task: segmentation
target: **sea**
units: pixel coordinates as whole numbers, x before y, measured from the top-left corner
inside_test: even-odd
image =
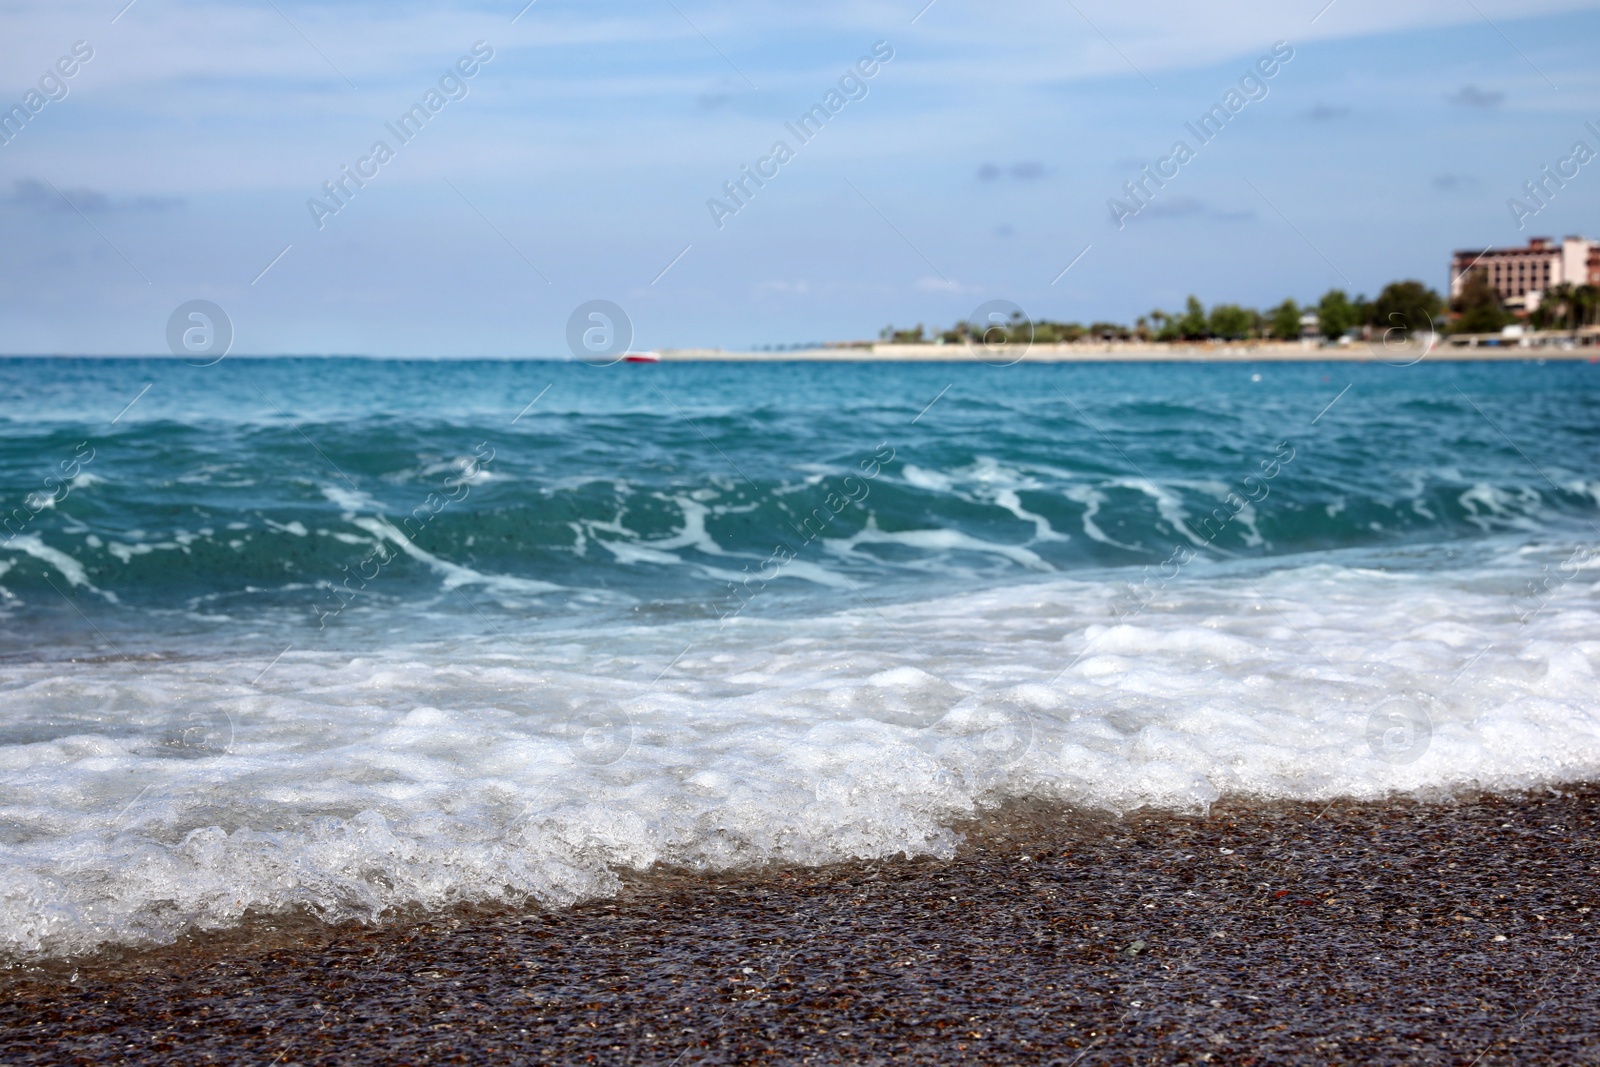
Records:
[[[1587,361],[1148,364],[623,363],[233,357],[203,368],[174,359],[7,358],[0,373],[0,959],[24,962],[154,944],[279,914],[363,922],[490,902],[553,908],[615,893],[626,872],[704,872],[894,856],[950,856],[973,820],[1019,801],[1068,809],[1202,811],[1223,796],[1259,803],[1553,788],[1600,774],[1600,368]]]

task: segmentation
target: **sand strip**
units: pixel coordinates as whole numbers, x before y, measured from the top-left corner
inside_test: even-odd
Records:
[[[1419,346],[1386,347],[1382,344],[1364,342],[1341,346],[1302,345],[1290,343],[1110,344],[1032,345],[1019,357],[1014,350],[993,352],[963,345],[911,345],[877,344],[867,348],[824,348],[769,352],[740,351],[709,348],[662,349],[659,358],[671,362],[944,362],[985,363],[1000,367],[1018,363],[1270,362],[1372,362],[1404,367],[1426,362],[1534,360],[1600,362],[1600,348],[1593,344],[1566,349],[1550,345],[1522,347],[1514,339],[1504,344],[1471,347],[1445,344],[1426,352]]]

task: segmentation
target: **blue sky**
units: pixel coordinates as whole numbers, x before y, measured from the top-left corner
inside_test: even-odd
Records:
[[[1012,299],[1036,318],[1124,321],[1187,296],[1263,306],[1337,286],[1372,293],[1390,278],[1418,277],[1442,289],[1451,250],[1577,232],[1600,238],[1600,162],[1588,165],[1519,233],[1508,198],[1600,126],[1600,4],[1553,0],[1287,0],[973,3],[968,0],[791,4],[645,0],[612,3],[454,4],[66,0],[0,4],[0,105],[15,104],[81,40],[95,52],[0,154],[0,352],[120,354],[162,352],[168,314],[190,298],[216,301],[234,320],[235,352],[406,355],[564,355],[566,319],[579,302],[604,297],[628,309],[640,347],[770,343],[871,336],[885,323],[948,325],[988,299]],[[1120,230],[1106,202],[1160,157],[1279,40],[1295,52],[1253,100]],[[812,141],[802,145],[787,128],[881,40],[894,54]],[[385,130],[481,40],[494,55],[407,145]],[[306,203],[382,138],[395,156],[319,230]],[[719,229],[706,202],[783,140],[795,155]]]

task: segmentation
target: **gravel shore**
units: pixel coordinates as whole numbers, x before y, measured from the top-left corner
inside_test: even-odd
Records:
[[[1598,784],[1521,795],[1321,805],[1224,802],[1203,819],[1142,812],[1120,818],[1043,808],[1014,808],[963,828],[969,838],[955,860],[875,862],[719,876],[661,873],[630,879],[622,896],[561,911],[485,909],[331,929],[307,920],[261,920],[242,930],[191,937],[169,948],[12,970],[0,978],[0,1060],[8,1064],[373,1063],[710,1063],[1029,1062],[1069,1064],[1201,1063],[1550,1064],[1600,1062],[1600,988],[1594,981]]]

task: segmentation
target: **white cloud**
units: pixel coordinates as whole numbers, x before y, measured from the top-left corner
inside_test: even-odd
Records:
[[[1200,66],[1258,50],[1279,39],[1298,42],[1435,28],[1490,19],[1498,22],[1596,8],[1595,0],[1478,0],[1475,6],[1455,0],[1338,0],[1311,24],[1326,0],[1248,0],[1227,5],[1158,0],[1132,5],[1106,0],[1081,0],[1076,6],[1033,0],[998,8],[941,3],[912,26],[902,3],[826,1],[799,6],[770,0],[733,6],[681,4],[693,27],[666,5],[642,0],[597,13],[592,8],[537,4],[512,25],[518,4],[430,6],[328,5],[242,5],[211,0],[137,3],[112,26],[105,0],[6,4],[0,66],[13,74],[11,93],[79,38],[106,52],[97,74],[107,86],[177,84],[199,79],[246,84],[255,79],[320,83],[338,79],[330,63],[365,91],[393,83],[402,74],[447,61],[451,52],[481,38],[511,50],[530,49],[551,56],[584,48],[590,64],[576,76],[586,86],[612,86],[644,93],[683,81],[682,72],[639,69],[636,55],[612,64],[591,52],[597,46],[649,50],[666,60],[667,44],[693,44],[705,67],[688,77],[724,77],[732,73],[718,51],[729,56],[766,91],[793,80],[808,85],[855,57],[814,47],[822,39],[889,40],[899,51],[898,63],[925,66],[925,73],[983,73],[993,81],[1063,80]],[[1006,62],[997,63],[987,45],[1005,48]]]

